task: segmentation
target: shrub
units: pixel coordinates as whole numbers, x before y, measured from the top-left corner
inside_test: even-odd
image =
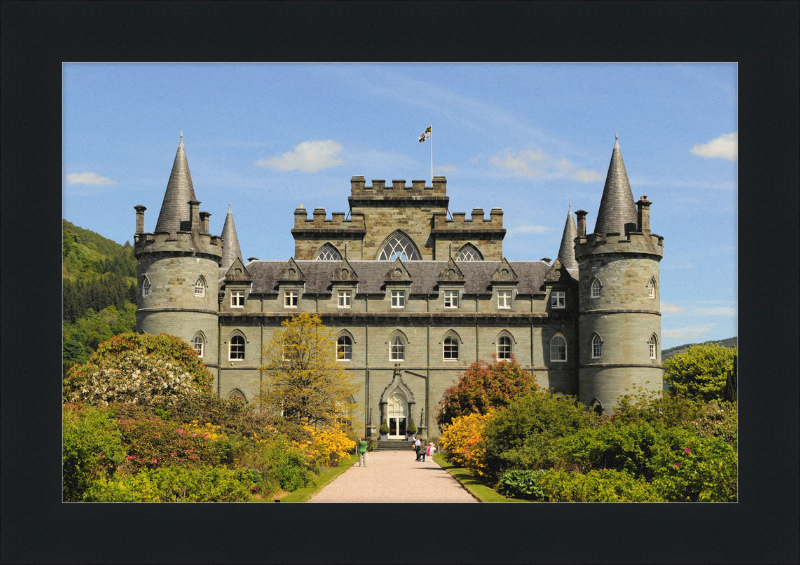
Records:
[[[586,474],[556,470],[547,472],[539,479],[538,484],[542,491],[544,500],[554,502],[655,502],[662,501],[656,489],[651,485],[624,472],[605,469],[592,471]]]
[[[451,423],[457,417],[473,413],[486,414],[490,409],[507,406],[513,398],[530,393],[538,389],[535,376],[523,369],[512,356],[511,362],[495,362],[491,364],[481,360],[474,363],[461,374],[456,384],[447,389],[439,405],[436,421],[440,428]]]
[[[239,502],[248,501],[251,496],[250,488],[253,484],[253,475],[249,471],[204,466],[196,468],[168,467],[152,470],[144,470],[134,475],[121,475],[111,480],[100,480],[95,482],[89,490],[85,499],[89,501],[106,502]]]
[[[380,425],[379,429],[379,433],[383,435],[384,435],[388,434],[390,430],[389,429],[388,425],[385,421]]]
[[[62,455],[63,469],[63,495],[65,501],[79,501],[94,480],[113,476],[117,466],[124,461],[125,452],[120,433],[110,411],[86,406],[64,405],[62,417],[63,449]]]
[[[663,361],[664,373],[664,378],[675,391],[684,393],[691,397],[707,402],[724,399],[727,380],[727,374],[733,371],[737,348],[729,348],[717,344],[709,343],[690,347],[683,353],[670,358]]]
[[[246,444],[239,446],[236,456],[235,464],[238,469],[253,469],[260,472],[264,487],[271,492],[279,488],[286,491],[291,491],[311,484],[314,480],[311,470],[317,468],[316,461],[316,454],[308,443],[301,447],[280,434],[275,434],[263,438],[257,437]]]
[[[303,426],[312,437],[311,447],[316,451],[316,458],[320,465],[328,467],[333,467],[337,466],[340,459],[348,456],[351,451],[356,447],[356,442],[348,438],[344,432],[337,428],[330,426],[324,427],[314,430],[309,425]]]
[[[511,470],[502,474],[498,483],[497,488],[499,493],[509,497],[521,498],[533,500],[542,500],[545,495],[539,483],[541,479],[548,471],[544,470]]]
[[[456,465],[468,468],[481,477],[487,476],[485,457],[486,450],[484,440],[484,428],[493,415],[493,410],[485,414],[475,413],[457,417],[450,424],[445,426],[440,439],[442,449],[446,450],[448,461]]]

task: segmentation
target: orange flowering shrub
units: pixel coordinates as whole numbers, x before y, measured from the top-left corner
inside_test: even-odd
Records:
[[[340,459],[347,456],[355,447],[356,443],[348,438],[344,432],[337,428],[333,427],[323,427],[315,430],[308,425],[304,425],[304,429],[312,435],[312,440],[311,447],[316,453],[317,459],[322,466],[337,466]]]
[[[485,458],[486,450],[484,436],[484,429],[487,422],[492,418],[494,411],[490,409],[486,414],[474,413],[454,418],[451,424],[445,426],[439,441],[441,446],[447,453],[447,458],[453,463],[468,468],[481,477],[486,476],[486,463]]]

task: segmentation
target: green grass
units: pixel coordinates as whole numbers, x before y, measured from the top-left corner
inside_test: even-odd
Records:
[[[357,455],[351,455],[346,458],[340,460],[338,466],[329,468],[316,477],[315,484],[299,489],[280,499],[283,502],[306,502],[323,488],[359,461]],[[252,502],[270,502],[266,500],[255,500]]]
[[[494,490],[477,480],[468,469],[455,466],[445,460],[441,454],[437,453],[433,455],[434,461],[461,483],[467,490],[481,502],[530,502],[524,500],[508,498],[501,495]]]

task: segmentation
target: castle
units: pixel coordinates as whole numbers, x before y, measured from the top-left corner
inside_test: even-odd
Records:
[[[144,206],[136,205],[135,255],[138,261],[137,331],[177,335],[193,346],[214,375],[216,392],[222,397],[237,396],[249,402],[257,393],[263,349],[283,320],[301,312],[317,312],[325,324],[336,329],[336,356],[357,379],[363,422],[390,425],[389,439],[404,437],[410,418],[424,433],[433,422],[432,411],[465,366],[477,360],[515,358],[535,374],[538,384],[556,394],[574,395],[600,413],[612,413],[617,399],[634,385],[657,391],[663,386],[660,350],[659,262],[663,255],[663,238],[650,232],[649,202],[644,195],[635,204],[618,142],[614,146],[593,234],[586,231],[587,211],[568,211],[557,260],[509,261],[503,256],[503,210],[473,209],[469,220],[464,212],[450,215],[445,176],[433,176],[432,183],[374,180],[368,187],[363,176],[352,176],[348,215],[315,209],[310,220],[303,206],[294,211],[295,256],[286,261],[243,260],[230,206],[221,236],[211,235],[208,212],[200,212],[181,138],[154,232],[145,232]]]

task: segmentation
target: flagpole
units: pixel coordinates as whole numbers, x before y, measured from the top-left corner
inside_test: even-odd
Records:
[[[430,126],[431,130],[431,145],[430,143],[431,149],[431,156],[430,154],[431,162],[431,186],[433,186],[433,181],[432,162],[432,147],[433,143],[432,134],[432,122]]]

